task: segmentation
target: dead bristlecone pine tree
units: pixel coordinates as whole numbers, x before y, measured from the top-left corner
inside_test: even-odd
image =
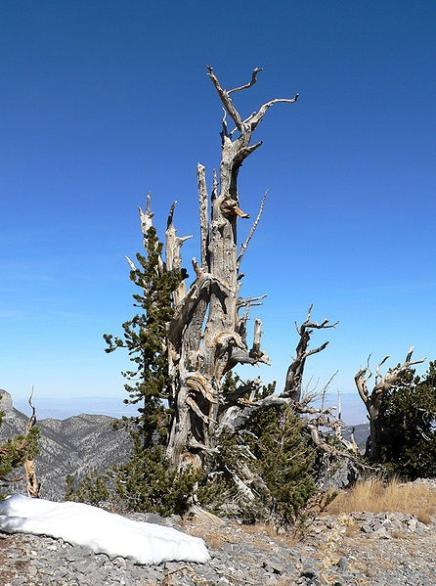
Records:
[[[221,158],[218,175],[214,172],[210,194],[207,187],[205,167],[199,163],[197,168],[200,221],[200,259],[192,261],[196,277],[188,291],[183,283],[174,295],[175,313],[168,331],[168,350],[174,406],[167,446],[167,456],[174,467],[182,469],[185,463],[201,469],[206,454],[214,449],[220,422],[233,405],[221,391],[221,383],[225,374],[239,364],[269,363],[269,359],[261,348],[261,322],[255,319],[252,343],[248,342],[246,329],[249,307],[258,303],[259,298],[244,299],[240,297],[241,274],[240,264],[260,219],[264,201],[245,241],[238,248],[237,233],[237,220],[249,218],[240,205],[238,190],[238,175],[243,162],[261,146],[262,142],[252,142],[254,132],[270,108],[277,103],[295,104],[299,94],[289,98],[271,99],[247,117],[240,114],[233,100],[238,93],[249,89],[256,83],[260,68],[253,69],[250,82],[232,89],[224,89],[214,71],[209,66],[208,75],[222,103],[224,114],[221,133]],[[167,271],[181,266],[180,249],[183,240],[176,237],[171,214],[166,236],[166,259]]]

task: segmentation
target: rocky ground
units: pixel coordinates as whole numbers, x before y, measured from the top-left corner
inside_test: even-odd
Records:
[[[230,522],[163,520],[154,515],[150,516],[136,514],[134,518],[171,524],[189,533],[203,537],[208,544],[212,558],[208,564],[167,563],[157,566],[141,566],[122,558],[109,559],[106,555],[94,553],[87,549],[46,537],[0,534],[0,586],[32,585],[36,586],[61,585],[94,586],[123,584],[129,586],[161,585],[168,586],[246,585],[344,585],[351,586],[404,585],[429,586],[436,583],[434,556],[436,549],[435,523],[422,523],[412,516],[399,513],[353,513],[336,516],[326,515],[317,518],[307,529],[303,541],[290,534],[277,535],[266,526],[249,527]]]

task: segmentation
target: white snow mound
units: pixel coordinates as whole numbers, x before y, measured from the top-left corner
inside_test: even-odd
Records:
[[[21,532],[60,538],[70,543],[89,547],[96,553],[104,553],[111,557],[119,556],[132,559],[140,564],[157,564],[167,561],[184,561],[204,563],[210,558],[203,539],[190,536],[172,528],[144,522],[137,522],[86,504],[71,502],[58,503],[42,499],[35,499],[20,495],[13,495],[0,502],[0,530],[10,533]]]

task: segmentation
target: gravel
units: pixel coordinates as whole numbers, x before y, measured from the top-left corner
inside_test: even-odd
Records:
[[[412,516],[399,513],[374,514],[368,513],[354,513],[346,515],[320,517],[311,525],[303,541],[298,541],[290,534],[275,535],[265,527],[248,527],[229,522],[218,526],[197,524],[193,521],[183,523],[182,530],[206,538],[212,558],[208,564],[167,563],[155,566],[138,566],[131,560],[118,557],[113,559],[103,554],[94,554],[91,550],[47,537],[0,534],[0,586],[61,586],[95,586],[114,585],[141,586],[161,584],[168,586],[248,585],[313,585],[332,584],[347,586],[379,586],[388,584],[418,586],[428,586],[436,583],[433,559],[436,543],[435,524],[425,525]],[[177,520],[162,520],[157,518],[153,521],[175,524]],[[139,521],[146,516],[136,515]]]

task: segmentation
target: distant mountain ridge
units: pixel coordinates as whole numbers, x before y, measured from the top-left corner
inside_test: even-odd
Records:
[[[107,415],[87,414],[80,414],[62,420],[51,418],[38,420],[37,425],[40,430],[40,454],[37,460],[37,471],[39,480],[42,481],[41,496],[55,500],[61,500],[65,492],[65,477],[69,474],[75,474],[82,475],[92,469],[103,471],[114,465],[124,462],[128,457],[131,445],[129,436],[124,430],[113,430],[113,423],[117,420]],[[0,441],[24,431],[27,420],[27,416],[14,408],[11,395],[4,390],[0,390],[0,409],[5,415],[0,431]]]
[[[132,415],[136,413],[136,406],[132,405],[125,405],[121,397],[105,397],[97,396],[75,397],[41,397],[38,395],[33,398],[38,412],[39,419],[65,419],[82,413],[100,415],[106,415],[115,418],[119,418]],[[27,413],[29,409],[26,398],[21,397],[14,400],[15,407],[20,411]]]

